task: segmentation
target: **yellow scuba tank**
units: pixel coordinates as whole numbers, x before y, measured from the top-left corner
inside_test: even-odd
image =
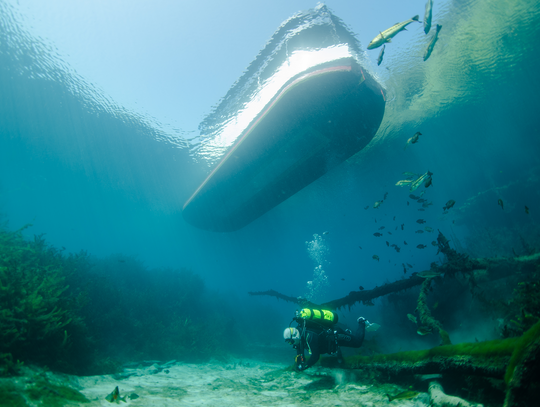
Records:
[[[304,308],[297,314],[297,318],[303,319],[308,322],[313,322],[318,323],[324,325],[335,325],[338,321],[338,315],[332,311],[319,309],[314,309]]]

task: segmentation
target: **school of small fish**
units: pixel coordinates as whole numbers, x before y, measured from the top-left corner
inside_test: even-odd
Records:
[[[433,0],[427,0],[423,22],[418,15],[395,25],[379,33],[368,45],[368,51],[382,46],[377,61],[377,66],[382,64],[386,49],[386,44],[399,33],[406,30],[407,26],[416,22],[423,23],[423,30],[426,36],[431,31],[433,12]],[[433,185],[433,173],[428,170],[424,173],[403,172],[404,179],[397,181],[396,186],[409,186],[409,198],[422,206],[417,211],[425,212],[434,203],[422,197],[428,188]],[[440,24],[436,24],[435,30],[424,52],[423,61],[430,59],[442,27]],[[437,248],[437,255],[449,247],[449,241],[439,230],[437,240],[431,240],[430,245]],[[416,131],[405,143],[404,150],[420,141],[420,136],[425,137],[420,131]],[[411,274],[423,278],[434,278],[442,276],[430,270]],[[457,202],[450,198],[442,208],[444,215],[448,215]],[[426,225],[421,229],[416,229],[415,233],[424,237],[424,232],[432,233],[436,230],[430,226]],[[388,197],[387,191],[382,199],[375,201],[372,207],[379,210]],[[401,248],[395,243],[385,240],[386,248],[393,248],[398,254]],[[423,327],[419,327],[417,332],[420,336],[432,333],[430,329]],[[383,237],[380,231],[393,226],[387,225],[378,227],[378,231],[372,234],[376,237]],[[394,227],[394,231],[405,231],[405,223],[399,223]],[[413,266],[407,263],[401,263],[405,275]],[[422,250],[427,249],[429,245],[421,243],[416,245],[416,249]],[[499,198],[497,203],[504,212],[505,208],[503,200]],[[371,258],[380,263],[381,257],[374,253]],[[408,318],[416,324],[416,317],[408,313]],[[422,225],[428,222],[424,219],[419,219],[415,222]],[[524,209],[527,216],[530,212],[529,207],[525,205]],[[423,189],[417,196],[412,193],[423,187]],[[370,209],[371,205],[365,205],[364,210]],[[402,240],[405,246],[409,245],[406,240]],[[407,206],[411,205],[410,201],[406,201]],[[396,221],[396,216],[393,216],[392,221]],[[393,235],[388,230],[386,234]],[[360,290],[364,289],[360,285]],[[377,223],[377,219],[373,220]]]

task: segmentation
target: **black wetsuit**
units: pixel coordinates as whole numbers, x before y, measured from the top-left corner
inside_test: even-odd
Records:
[[[297,370],[304,370],[314,365],[319,359],[321,354],[331,354],[336,353],[341,357],[339,346],[358,348],[362,345],[365,334],[365,321],[358,322],[358,328],[354,334],[347,332],[337,325],[329,328],[314,326],[308,326],[304,327],[299,325],[298,329],[301,333],[301,339],[300,344],[296,346],[297,351],[296,366]],[[304,354],[306,350],[311,356],[306,360]]]

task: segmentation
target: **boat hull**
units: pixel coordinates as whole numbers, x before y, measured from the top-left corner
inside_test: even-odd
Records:
[[[273,98],[244,132],[216,167],[185,204],[183,210],[185,220],[196,227],[217,232],[228,232],[240,229],[264,214],[364,148],[371,140],[379,128],[384,113],[385,103],[384,91],[378,82],[367,73],[352,57],[316,67],[297,76],[280,89]]]

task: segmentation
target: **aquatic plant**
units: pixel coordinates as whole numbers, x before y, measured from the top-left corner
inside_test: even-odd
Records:
[[[28,241],[23,236],[24,227],[16,232],[0,229],[0,374],[7,375],[15,373],[22,362],[35,363],[66,372],[81,374],[100,374],[117,372],[123,362],[144,359],[168,359],[197,360],[220,357],[238,341],[235,335],[233,312],[224,312],[226,301],[215,298],[207,292],[202,278],[190,270],[184,269],[149,270],[135,258],[116,255],[106,259],[97,259],[84,252],[67,255],[47,244],[42,235]]]
[[[69,287],[66,280],[72,270],[68,269],[66,261],[59,251],[47,245],[42,236],[35,236],[33,240],[25,240],[21,232],[29,226],[25,226],[17,231],[0,230],[0,327],[0,352],[3,356],[0,360],[4,374],[13,369],[13,360],[27,360],[55,366],[57,360],[65,359],[72,350],[71,331],[82,321],[76,314],[76,302],[68,292]]]

